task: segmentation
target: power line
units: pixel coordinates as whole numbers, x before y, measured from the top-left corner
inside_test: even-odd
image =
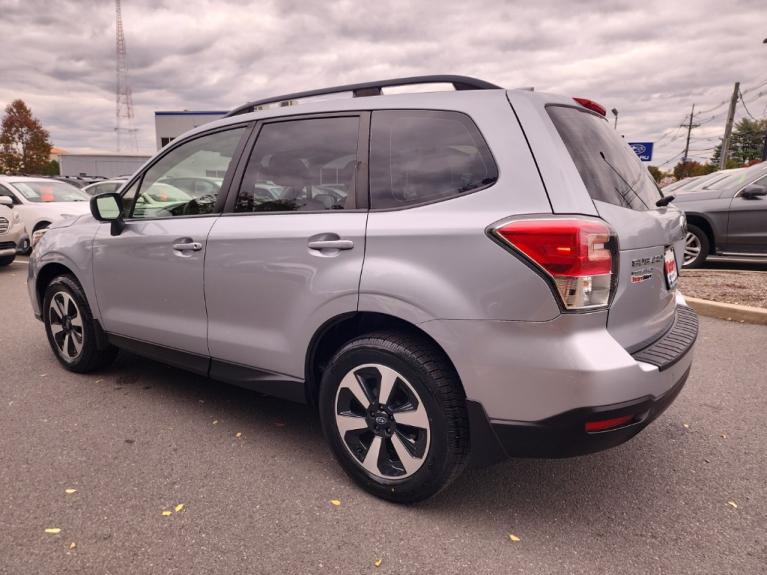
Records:
[[[757,120],[749,110],[743,97],[743,92],[739,90],[739,97],[741,104],[742,102],[743,107],[746,112],[753,120]]]

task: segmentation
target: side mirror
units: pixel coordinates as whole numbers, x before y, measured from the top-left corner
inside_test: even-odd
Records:
[[[14,204],[13,199],[8,196],[0,196],[0,205],[3,205],[12,208]]]
[[[767,187],[754,184],[750,184],[752,185],[747,186],[740,192],[740,196],[746,199],[758,199],[756,198],[767,196]]]
[[[115,236],[120,234],[125,226],[122,217],[123,204],[121,196],[116,193],[104,193],[91,198],[90,203],[90,209],[93,216],[96,220],[104,222],[111,222],[111,235]]]

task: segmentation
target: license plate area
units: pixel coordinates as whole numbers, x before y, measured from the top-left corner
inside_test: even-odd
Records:
[[[678,269],[674,251],[672,247],[666,247],[664,255],[664,273],[667,287],[670,291],[675,288],[678,280]]]

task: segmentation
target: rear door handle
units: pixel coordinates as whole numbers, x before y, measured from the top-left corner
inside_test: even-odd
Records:
[[[173,244],[173,249],[177,251],[200,251],[202,248],[202,244],[198,242],[190,242],[188,243],[177,243]]]
[[[317,240],[308,242],[308,248],[318,250],[327,249],[348,250],[353,248],[354,244],[352,240],[345,240],[340,239],[336,240]]]

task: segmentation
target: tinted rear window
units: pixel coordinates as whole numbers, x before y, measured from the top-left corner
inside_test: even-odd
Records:
[[[418,110],[385,110],[373,112],[370,157],[370,192],[372,208],[394,208],[435,201],[466,193],[489,185],[497,180],[498,172],[487,145],[473,122],[468,116],[457,112]]]
[[[547,110],[572,158],[587,189],[593,199],[637,210],[655,209],[655,202],[662,197],[654,180],[637,156],[605,119],[580,108],[561,106],[549,106]]]

